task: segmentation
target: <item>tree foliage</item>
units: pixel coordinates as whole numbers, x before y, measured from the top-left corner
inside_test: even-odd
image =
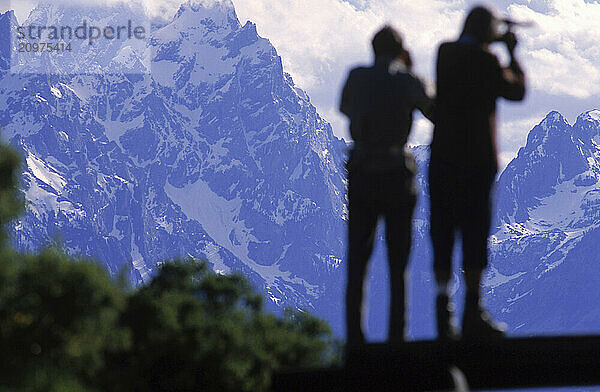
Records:
[[[63,391],[149,391],[153,390],[198,391],[268,391],[273,372],[284,368],[328,365],[335,360],[332,335],[326,324],[305,312],[288,310],[280,317],[264,311],[261,298],[242,275],[215,275],[204,263],[191,260],[164,263],[151,281],[136,289],[129,289],[111,279],[105,271],[93,262],[71,258],[55,247],[36,254],[23,254],[9,248],[6,239],[6,225],[19,214],[23,205],[17,185],[18,157],[7,146],[0,146],[0,334],[0,390]]]

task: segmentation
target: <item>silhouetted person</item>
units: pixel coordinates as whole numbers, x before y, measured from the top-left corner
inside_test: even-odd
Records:
[[[451,274],[451,260],[456,230],[462,234],[463,264],[467,288],[463,324],[463,338],[473,337],[486,338],[503,336],[503,331],[480,306],[480,287],[482,272],[487,265],[487,241],[491,217],[490,191],[498,168],[495,138],[495,125],[496,101],[499,96],[514,101],[522,100],[525,93],[524,75],[513,54],[517,41],[510,31],[502,37],[508,48],[511,58],[510,67],[501,68],[496,57],[488,51],[488,44],[499,39],[496,28],[500,23],[487,8],[476,7],[468,15],[459,41],[444,43],[439,48],[437,63],[437,76],[436,121],[432,143],[429,176],[431,207],[431,235],[434,253],[434,267],[438,288],[436,300],[439,336],[443,339],[454,334],[450,326],[447,289]]]
[[[413,111],[418,108],[428,117],[432,109],[433,100],[429,98],[421,81],[410,73],[410,55],[403,49],[400,35],[390,27],[385,27],[374,36],[372,43],[375,54],[375,63],[370,67],[360,67],[351,71],[343,90],[340,110],[350,118],[350,133],[355,143],[347,163],[349,223],[348,276],[346,299],[346,316],[348,345],[364,344],[364,337],[361,325],[362,315],[363,287],[367,264],[373,248],[378,218],[383,216],[386,226],[386,237],[391,285],[389,332],[389,341],[399,341],[403,340],[404,318],[404,273],[411,243],[412,217],[416,196],[414,181],[415,164],[412,158],[404,149],[411,128]]]

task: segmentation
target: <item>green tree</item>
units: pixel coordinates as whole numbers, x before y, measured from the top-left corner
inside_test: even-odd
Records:
[[[214,275],[203,262],[186,261],[164,264],[154,280],[131,295],[122,315],[121,326],[132,332],[132,345],[130,350],[121,353],[119,363],[114,369],[118,375],[104,378],[124,380],[119,390],[174,390],[255,391],[268,390],[273,371],[286,367],[323,365],[330,362],[331,333],[324,323],[305,313],[288,311],[283,319],[262,310],[262,298],[256,294],[246,279],[238,275]]]
[[[11,221],[20,215],[24,208],[24,203],[21,192],[18,187],[19,182],[20,164],[21,161],[17,153],[10,147],[0,142],[0,249],[6,248],[7,242],[7,232],[6,227]]]
[[[132,290],[112,280],[104,270],[91,261],[75,259],[54,247],[35,254],[20,253],[8,247],[7,226],[21,211],[24,204],[18,188],[19,158],[9,147],[0,144],[0,298],[0,390],[63,391],[131,391],[135,390],[218,391],[268,391],[273,372],[284,368],[324,366],[335,361],[332,335],[326,324],[305,312],[288,310],[281,318],[264,311],[262,299],[241,275],[219,275],[212,273],[204,262],[189,261],[165,262],[151,282]]]
[[[37,390],[91,389],[96,382],[96,377],[106,368],[105,357],[109,352],[129,345],[127,331],[117,328],[117,322],[125,302],[125,295],[100,267],[92,263],[70,259],[59,250],[49,249],[34,256],[15,253],[4,258],[3,264],[10,265],[9,273],[4,275],[5,288],[0,299],[0,330],[2,334],[0,350],[7,385]]]

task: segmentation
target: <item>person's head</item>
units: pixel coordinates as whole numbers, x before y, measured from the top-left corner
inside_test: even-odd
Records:
[[[481,6],[477,6],[470,11],[465,21],[463,31],[461,35],[469,35],[478,41],[482,44],[491,43],[496,37],[496,30],[497,20],[492,11],[485,7]]]
[[[395,58],[401,56],[404,52],[401,35],[391,26],[387,25],[377,32],[372,40],[373,49],[376,57],[384,57]]]

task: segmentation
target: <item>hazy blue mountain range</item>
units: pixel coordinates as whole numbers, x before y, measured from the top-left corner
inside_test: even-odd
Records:
[[[209,260],[217,272],[239,271],[250,277],[272,303],[320,310],[318,303],[326,292],[339,292],[340,280],[328,278],[339,269],[343,253],[344,211],[344,181],[343,158],[346,143],[334,137],[330,125],[319,116],[305,93],[295,86],[270,42],[257,35],[255,24],[240,25],[232,5],[224,1],[208,8],[193,2],[182,5],[172,21],[155,29],[149,41],[153,54],[149,73],[100,74],[14,75],[5,70],[0,75],[0,117],[4,137],[20,150],[26,163],[23,186],[28,204],[27,215],[15,226],[15,243],[23,249],[36,249],[57,237],[70,253],[97,257],[113,275],[125,266],[131,270],[135,280],[147,279],[161,260],[189,256]],[[28,19],[43,25],[79,25],[85,14],[76,8],[63,8],[47,3],[34,10]],[[16,23],[13,13],[3,14],[0,24],[3,30]],[[119,7],[106,10],[107,18],[127,11]],[[2,53],[2,64],[8,63],[6,46]],[[102,40],[95,50],[104,53]]]
[[[24,156],[23,190],[28,204],[26,215],[13,227],[14,241],[20,249],[33,250],[58,240],[69,253],[95,257],[114,275],[126,267],[135,283],[150,277],[160,262],[176,257],[207,259],[217,273],[240,272],[249,277],[274,309],[290,305],[310,310],[330,321],[337,332],[342,333],[346,217],[344,164],[347,144],[333,135],[330,125],[321,118],[307,96],[285,71],[274,47],[257,33],[253,23],[239,24],[232,4],[226,1],[205,7],[193,1],[182,5],[171,22],[155,25],[148,43],[152,61],[129,61],[130,72],[111,74],[65,73],[18,75],[9,73],[10,47],[4,39],[0,48],[0,124],[3,138],[10,141]],[[553,112],[529,133],[528,142],[500,176],[497,186],[497,213],[491,243],[492,264],[484,288],[491,311],[516,333],[600,330],[598,279],[600,177],[600,111],[583,113],[574,125],[568,124],[560,114]],[[415,217],[415,238],[410,267],[410,337],[434,337],[426,179],[427,147],[412,148],[420,168],[418,178],[421,194]],[[372,294],[370,326],[374,337],[383,335],[386,287],[382,244],[376,249],[370,285]],[[28,17],[40,24],[79,24],[84,11],[44,3]],[[17,22],[12,11],[0,16],[0,32],[4,38]],[[123,48],[105,49],[101,42],[93,48],[104,56],[119,56]],[[110,18],[127,11],[116,7],[97,17]],[[460,295],[460,283],[452,287]]]
[[[572,333],[595,332],[600,331],[600,241],[600,111],[595,110],[581,114],[572,126],[558,112],[552,112],[529,133],[526,144],[501,175],[497,184],[497,198],[496,227],[491,238],[491,251],[493,263],[493,272],[487,287],[491,306],[517,333],[552,333],[567,331]]]

